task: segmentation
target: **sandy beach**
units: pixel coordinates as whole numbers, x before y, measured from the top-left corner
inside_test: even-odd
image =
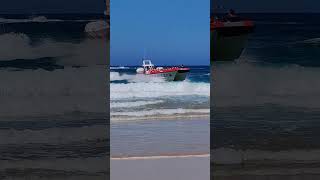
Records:
[[[134,180],[194,180],[208,180],[210,177],[210,158],[208,154],[206,155],[201,155],[179,156],[163,156],[141,157],[119,158],[111,158],[111,175],[110,173],[111,180],[123,180],[127,179]]]

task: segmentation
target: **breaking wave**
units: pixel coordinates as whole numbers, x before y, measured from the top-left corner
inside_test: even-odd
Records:
[[[146,76],[142,74],[122,74],[118,72],[110,72],[110,81],[119,81],[136,82],[165,82],[165,79],[161,78],[163,77]]]
[[[210,109],[185,109],[180,108],[176,109],[157,109],[140,111],[124,112],[111,112],[111,116],[121,116],[140,117],[157,115],[168,115],[189,114],[195,115],[198,114],[208,114],[210,113]]]
[[[151,119],[155,117],[160,118],[166,117],[167,119],[180,117],[203,116],[208,116],[210,111],[208,107],[208,104],[210,92],[210,84],[203,82],[193,82],[187,79],[187,80],[180,82],[169,82],[160,77],[149,76],[114,72],[110,72],[110,76],[111,82],[110,86],[111,114],[112,120],[141,119],[147,118]],[[120,83],[116,81],[122,81]]]
[[[154,101],[143,101],[127,102],[111,102],[110,105],[111,108],[129,108],[143,106],[157,104],[165,102],[162,100],[156,100]]]
[[[110,69],[113,70],[126,69],[130,69],[130,67],[120,66],[111,66]]]
[[[112,82],[110,85],[110,99],[115,100],[133,98],[154,98],[168,96],[187,96],[185,95],[194,96],[210,96],[210,83],[205,83],[184,81],[182,82],[160,82],[158,83],[154,82],[150,82],[128,83],[129,84],[121,83],[117,84]]]

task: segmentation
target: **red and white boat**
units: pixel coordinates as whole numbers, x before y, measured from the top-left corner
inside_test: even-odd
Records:
[[[239,58],[243,51],[245,47],[249,34],[252,33],[255,27],[253,21],[236,16],[234,17],[224,17],[220,18],[213,15],[210,22],[211,40],[211,61],[232,61]]]
[[[139,74],[142,74],[151,76],[162,77],[166,79],[164,80],[171,81],[182,81],[186,79],[186,77],[190,70],[190,68],[182,67],[165,67],[167,68],[160,67],[156,67],[152,64],[151,60],[143,60],[143,64],[141,68],[137,68],[136,72]]]

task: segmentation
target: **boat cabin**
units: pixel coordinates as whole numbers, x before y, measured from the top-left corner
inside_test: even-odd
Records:
[[[152,70],[150,69],[154,69],[154,65],[152,64],[151,60],[143,60],[143,67],[145,71]]]

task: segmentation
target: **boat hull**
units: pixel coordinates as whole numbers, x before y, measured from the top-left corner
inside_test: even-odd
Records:
[[[174,81],[175,77],[176,77],[177,71],[173,71],[171,72],[161,73],[151,74],[147,74],[145,75],[153,76],[158,78],[162,78],[166,81]]]
[[[177,71],[168,72],[162,73],[151,74],[147,74],[145,75],[151,76],[164,78],[165,81],[181,81],[185,80],[189,71],[190,70],[179,70]]]
[[[174,81],[184,81],[186,79],[187,75],[189,72],[189,70],[178,70],[178,71],[175,76]]]
[[[230,36],[225,35],[215,30],[211,32],[211,44],[210,42],[211,48],[210,55],[211,61],[232,61],[239,58],[243,51],[249,34],[247,33]]]

